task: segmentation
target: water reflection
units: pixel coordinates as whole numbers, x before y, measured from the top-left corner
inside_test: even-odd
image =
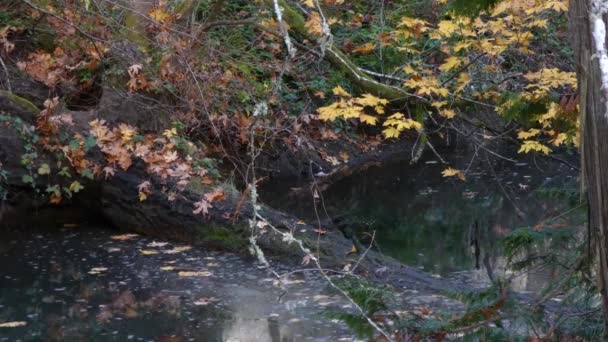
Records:
[[[349,335],[345,326],[325,320],[320,316],[324,308],[318,297],[325,289],[325,283],[316,274],[308,274],[289,285],[287,294],[280,296],[282,291],[273,285],[273,278],[255,263],[234,255],[219,254],[195,249],[177,252],[181,246],[138,237],[124,241],[110,239],[110,233],[102,230],[79,228],[59,231],[24,231],[4,233],[3,241],[10,246],[0,253],[0,322],[26,321],[25,327],[0,328],[0,341],[288,341],[308,339],[314,341],[333,341]],[[346,305],[340,297],[331,297],[330,308]],[[285,272],[281,265],[276,267],[279,272]]]
[[[552,189],[576,188],[576,171],[563,164],[546,159],[537,160],[520,158],[521,162],[516,164],[504,161],[494,161],[490,164],[484,162],[470,167],[466,182],[442,177],[441,172],[446,166],[432,160],[427,159],[414,166],[405,163],[373,168],[336,183],[323,193],[323,201],[317,201],[317,211],[323,216],[326,212],[346,230],[354,230],[363,244],[369,243],[371,232],[376,231],[375,238],[379,249],[409,265],[416,266],[429,272],[442,275],[465,270],[480,269],[477,275],[487,283],[487,274],[504,268],[505,262],[501,256],[500,241],[515,228],[534,225],[549,217],[555,216],[573,204],[565,202],[564,198],[553,198],[547,194]],[[284,188],[295,185],[269,184],[267,190],[272,194],[264,199],[270,204],[308,218],[314,222],[316,218],[312,200],[293,199],[286,195],[276,198],[278,186]],[[452,155],[451,166],[463,170],[469,167],[471,155]],[[533,282],[520,280],[520,285],[528,290]]]

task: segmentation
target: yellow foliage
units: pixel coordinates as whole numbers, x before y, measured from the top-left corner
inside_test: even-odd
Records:
[[[466,179],[464,173],[460,170],[455,169],[450,167],[448,167],[448,168],[442,171],[443,178],[444,177],[457,177],[463,181]]]
[[[339,100],[325,107],[318,108],[319,119],[323,121],[334,121],[339,118],[344,119],[358,118],[363,123],[370,125],[376,125],[378,121],[378,118],[368,114],[366,114],[366,107],[368,111],[372,110],[377,114],[384,114],[385,108],[389,101],[370,94],[365,94],[359,97],[354,98],[339,85],[332,90],[334,95],[342,97]]]
[[[527,140],[536,136],[540,134],[540,130],[538,129],[534,129],[534,128],[527,131],[522,131],[518,133],[518,138],[522,140]]]
[[[558,69],[554,68],[545,68],[536,72],[532,72],[523,76],[533,83],[527,86],[527,88],[555,88],[568,86],[573,88],[577,88],[577,82],[576,73],[572,72],[563,72]]]
[[[496,108],[497,112],[504,114],[521,100],[548,106],[547,112],[537,117],[537,126],[525,131],[519,132],[518,136],[523,142],[519,153],[537,152],[548,153],[552,150],[535,140],[542,136],[550,139],[550,145],[560,146],[568,142],[579,143],[576,130],[561,131],[552,127],[556,119],[574,120],[575,99],[563,98],[556,103],[549,100],[557,90],[571,92],[576,88],[576,74],[549,67],[533,72],[525,72],[523,76],[529,83],[515,100],[500,101],[502,95],[510,87],[509,80],[523,77],[505,67],[503,54],[515,51],[529,55],[534,53],[531,46],[535,38],[534,33],[548,28],[550,15],[567,11],[568,0],[502,0],[490,12],[473,19],[456,16],[452,12],[435,23],[412,17],[402,17],[391,37],[391,42],[396,42],[396,48],[409,54],[409,62],[399,70],[405,80],[402,86],[418,96],[425,98],[440,116],[447,119],[455,118],[456,110],[447,106],[459,99],[478,101]],[[358,118],[360,122],[371,125],[382,123],[384,138],[397,138],[405,130],[422,130],[422,124],[399,113],[390,116],[384,121],[375,114],[383,114],[388,101],[369,94],[354,97],[339,86],[332,92],[340,98],[333,104],[319,109],[319,118],[327,122],[339,119]],[[438,40],[432,43],[447,56],[439,66],[435,58],[423,53],[429,49],[429,40]],[[354,49],[355,53],[369,53],[377,47],[378,42],[368,42]],[[318,14],[312,11],[307,26],[311,31],[312,21],[319,22]],[[487,80],[496,80],[495,86],[486,87]],[[314,0],[304,0],[308,4],[314,4]],[[441,4],[447,1],[436,1]]]
[[[568,135],[565,133],[559,133],[555,138],[550,141],[552,145],[556,146],[560,146],[564,144],[567,140],[568,139]]]
[[[336,87],[332,89],[333,94],[337,96],[346,97],[351,97],[351,95],[340,86],[336,86]]]
[[[430,95],[428,96],[436,95],[446,97],[449,95],[449,90],[441,86],[440,82],[434,77],[429,77],[417,80],[415,79],[411,79],[404,83],[405,86],[416,90],[416,93],[420,95]]]
[[[383,135],[387,138],[398,138],[403,131],[412,129],[418,131],[422,130],[422,124],[412,119],[406,117],[401,113],[395,113],[387,118],[387,119],[383,124],[384,127],[386,127],[383,131]]]
[[[174,18],[173,14],[167,12],[165,7],[158,6],[151,10],[148,14],[151,18],[163,24],[168,24],[172,22]]]
[[[451,119],[455,117],[456,116],[456,112],[454,110],[450,109],[445,109],[440,111],[440,115],[448,119]]]
[[[361,96],[363,97],[356,98],[354,99],[356,103],[357,103],[363,106],[367,106],[374,107],[380,105],[384,105],[388,104],[388,100],[379,98],[373,95],[369,94],[365,94]]]
[[[551,151],[551,149],[537,141],[531,140],[526,140],[521,146],[518,152],[519,153],[527,153],[537,151],[535,152],[540,152],[544,154],[549,154]]]
[[[463,60],[458,57],[453,56],[448,58],[447,58],[444,63],[438,69],[444,72],[445,72],[460,66],[463,64]]]

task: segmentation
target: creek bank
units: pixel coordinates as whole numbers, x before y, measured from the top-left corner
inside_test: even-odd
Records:
[[[227,191],[225,200],[213,204],[206,216],[194,214],[192,204],[200,199],[205,190],[189,187],[171,202],[161,192],[162,183],[152,178],[152,194],[143,202],[137,201],[138,185],[150,178],[141,162],[136,162],[126,171],[117,171],[109,180],[95,180],[84,183],[86,191],[77,195],[71,202],[86,207],[88,211],[102,216],[113,226],[128,231],[225,250],[242,251],[246,249],[249,232],[247,221],[252,215],[251,205],[241,205],[242,195],[235,191]],[[301,223],[299,219],[263,205],[259,212],[268,222],[283,231],[292,232],[295,237],[304,241],[307,247],[320,252],[320,259],[324,267],[341,269],[348,265],[356,265],[360,256],[351,254],[352,242],[339,231],[330,226],[322,227],[328,231],[319,236],[316,226]],[[8,173],[5,183],[11,194],[6,202],[16,214],[31,213],[38,208],[47,207],[46,200],[36,194],[30,186],[23,183],[23,176],[31,173],[21,162],[21,157],[26,151],[26,143],[9,124],[0,126],[0,159],[2,166]],[[455,291],[467,288],[463,285],[451,284],[443,280],[432,277],[371,250],[358,264],[357,273],[404,288],[438,291]],[[305,255],[293,244],[289,245],[283,242],[284,237],[269,230],[258,238],[258,244],[271,256],[297,265]],[[31,113],[35,105],[23,107],[20,103],[27,100],[20,98],[17,104],[0,108],[0,112],[19,118],[27,125],[32,125],[37,113]],[[72,112],[74,119],[73,132],[83,132],[88,129],[87,123],[96,118],[103,118],[103,110],[102,111]],[[18,95],[2,93],[0,97],[12,105]],[[95,152],[89,157],[101,163],[103,157],[99,152]],[[41,153],[39,159],[50,162],[52,156]],[[239,213],[237,220],[233,220],[235,212]],[[67,203],[68,210],[73,210]]]
[[[102,217],[112,226],[128,232],[136,232],[154,237],[228,251],[245,252],[248,246],[249,231],[248,220],[253,214],[252,206],[242,203],[243,195],[234,189],[226,189],[225,201],[214,202],[205,216],[193,213],[193,204],[201,198],[207,189],[190,186],[170,202],[160,190],[166,185],[147,174],[142,161],[136,161],[127,172],[119,170],[107,180],[94,180],[83,183],[87,189],[65,205],[67,210],[82,210]],[[304,223],[298,218],[266,206],[261,206],[259,214],[279,230],[291,233],[313,251],[318,251],[323,268],[338,270],[356,266],[355,273],[381,284],[390,284],[398,291],[414,291],[414,299],[422,292],[428,294],[449,293],[471,290],[469,285],[432,276],[415,268],[407,266],[372,249],[365,252],[365,257],[351,253],[353,242],[330,222],[325,221],[320,234],[317,225]],[[28,215],[38,208],[48,207],[47,200],[39,197],[31,187],[24,184],[22,178],[30,172],[21,162],[21,157],[26,151],[26,143],[10,125],[0,125],[0,159],[3,169],[8,171],[8,178],[4,181],[10,192],[7,203],[16,218],[24,214]],[[363,153],[353,158],[350,162],[336,168],[326,183],[328,187],[332,182],[396,158],[408,158],[412,143],[404,140],[398,143],[383,145],[372,153]],[[296,270],[311,267],[300,264],[305,255],[296,245],[285,243],[282,235],[268,230],[258,238],[258,244],[272,260]],[[36,105],[24,105],[25,98],[12,94],[0,93],[1,102],[0,112],[20,119],[27,125],[33,125],[37,112],[32,112]],[[69,133],[88,131],[88,122],[94,119],[104,119],[110,111],[98,110],[68,112],[74,116],[74,125]],[[135,125],[146,118],[149,113],[135,110],[135,106],[125,107],[127,123],[131,117]],[[145,181],[151,181],[151,195],[143,202],[138,201],[138,185]],[[94,151],[89,157],[101,164],[103,157],[99,151]],[[41,153],[39,159],[51,162],[52,156]],[[163,124],[152,123],[151,131]],[[129,117],[129,108],[135,113]]]

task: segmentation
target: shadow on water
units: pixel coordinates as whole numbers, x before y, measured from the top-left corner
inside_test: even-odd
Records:
[[[368,246],[374,231],[376,245],[381,251],[405,263],[442,276],[455,272],[477,269],[494,271],[504,265],[499,242],[514,229],[534,225],[575,205],[578,198],[565,198],[552,193],[576,192],[577,170],[549,159],[535,159],[518,156],[518,163],[497,160],[487,161],[477,157],[477,163],[469,168],[466,181],[443,177],[441,173],[446,167],[431,157],[411,167],[407,162],[372,168],[337,182],[324,192],[321,200],[294,198],[287,189],[299,185],[281,181],[267,185],[261,192],[266,203],[316,222],[318,213],[322,223],[329,215],[347,234],[354,230],[363,246]],[[473,158],[469,153],[451,154],[450,167],[465,170]]]

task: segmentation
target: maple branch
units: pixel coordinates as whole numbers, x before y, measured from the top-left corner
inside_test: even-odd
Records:
[[[367,74],[377,77],[400,82],[406,82],[407,80],[400,78],[396,76],[390,75],[385,74],[376,72],[358,67],[358,71],[359,70]]]
[[[325,58],[333,65],[345,73],[350,80],[366,92],[368,92],[391,101],[402,101],[409,98],[416,98],[428,102],[426,99],[418,95],[410,93],[399,87],[388,85],[377,81],[370,77],[350,60],[344,53],[334,46],[330,38],[325,38],[324,45]],[[276,0],[283,9],[283,18],[297,35],[314,42],[317,39],[311,38],[306,27],[306,22],[304,18],[284,0]]]
[[[2,58],[0,56],[0,64],[3,68],[4,71],[6,75],[7,89],[10,92],[12,92],[10,80],[10,75],[8,70]]]

